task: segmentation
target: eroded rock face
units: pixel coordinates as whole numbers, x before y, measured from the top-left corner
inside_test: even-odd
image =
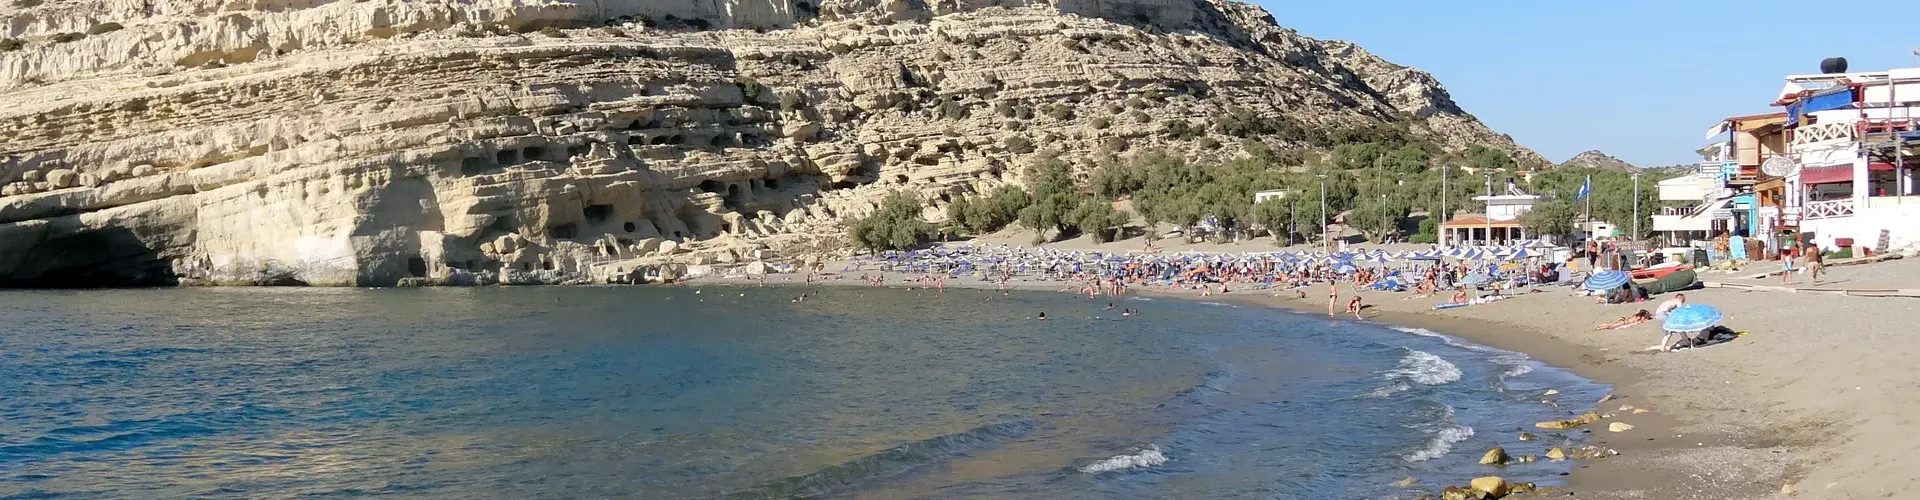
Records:
[[[842,219],[866,214],[890,190],[909,190],[929,201],[927,218],[937,220],[949,199],[1012,182],[1031,156],[1050,149],[1076,159],[1157,148],[1216,160],[1238,153],[1240,140],[1212,121],[1236,108],[1317,128],[1400,119],[1447,147],[1486,145],[1537,158],[1468,116],[1423,72],[1386,63],[1348,44],[1314,40],[1277,26],[1267,12],[1244,4],[1207,0],[746,0],[371,2],[50,0],[35,7],[0,6],[0,36],[23,43],[0,59],[0,205],[0,285],[227,284],[393,285],[408,277],[440,282],[617,282],[668,279],[693,266],[818,254],[842,247]],[[1294,147],[1286,138],[1258,137],[1273,147]]]

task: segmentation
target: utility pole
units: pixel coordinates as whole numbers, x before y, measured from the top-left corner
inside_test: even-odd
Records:
[[[1486,179],[1486,186],[1488,199],[1486,202],[1486,207],[1483,219],[1485,222],[1485,237],[1486,246],[1492,246],[1493,238],[1491,234],[1491,208],[1493,192],[1491,181],[1492,171],[1490,170],[1485,173]]]
[[[1326,189],[1325,184],[1326,174],[1316,174],[1320,184],[1320,217],[1322,221],[1323,229],[1322,235],[1323,237],[1323,249],[1330,248],[1330,236],[1328,233],[1329,221],[1326,215]]]
[[[1444,242],[1444,236],[1446,229],[1439,227],[1450,219],[1447,209],[1448,200],[1450,193],[1447,188],[1448,171],[1451,169],[1451,165],[1442,165],[1442,183],[1440,197],[1440,208],[1439,215],[1440,219],[1436,223],[1436,231],[1443,235],[1438,239]]]
[[[1640,230],[1639,201],[1639,185],[1638,180],[1640,177],[1640,172],[1633,172],[1631,176],[1633,183],[1633,231],[1631,239],[1637,241],[1642,234]]]

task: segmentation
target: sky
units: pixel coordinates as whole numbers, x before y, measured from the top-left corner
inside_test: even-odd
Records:
[[[1697,162],[1694,151],[1706,145],[1706,130],[1723,117],[1779,111],[1769,105],[1784,85],[1784,75],[1819,73],[1819,62],[1826,57],[1848,57],[1851,72],[1917,66],[1913,51],[1920,46],[1920,30],[1901,26],[1903,1],[1833,3],[1831,16],[1818,12],[1822,3],[1766,0],[1623,0],[1596,2],[1550,0],[1445,2],[1409,0],[1377,0],[1358,5],[1342,1],[1294,0],[1251,0],[1269,9],[1279,24],[1315,38],[1349,40],[1390,61],[1430,71],[1466,111],[1554,161],[1562,162],[1581,152],[1596,149],[1643,167]]]

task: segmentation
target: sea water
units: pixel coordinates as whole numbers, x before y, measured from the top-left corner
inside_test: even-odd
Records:
[[[1607,388],[1514,354],[1422,330],[1253,307],[1166,300],[1093,300],[1060,294],[917,289],[710,287],[355,289],[185,289],[0,293],[0,498],[268,498],[321,496],[435,498],[1239,498],[1412,498],[1421,492],[1390,485],[1409,476],[1432,488],[1490,473],[1551,484],[1571,467],[1542,461],[1493,470],[1475,463],[1487,448],[1504,445],[1514,455],[1541,453],[1558,442],[1517,440],[1532,423],[1588,410]],[[1559,409],[1540,403],[1546,389],[1558,389]]]

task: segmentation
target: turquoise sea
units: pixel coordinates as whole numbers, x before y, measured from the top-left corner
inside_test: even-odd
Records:
[[[1461,484],[1490,470],[1475,463],[1489,446],[1538,455],[1553,443],[1515,438],[1534,422],[1586,411],[1608,388],[1518,355],[1421,330],[1250,307],[1179,300],[1120,299],[1114,306],[1144,313],[1130,318],[1098,301],[1059,294],[874,288],[702,287],[508,287],[374,290],[278,288],[0,292],[0,499],[51,498],[1031,498],[1414,498],[1421,492],[1390,485],[1409,476],[1426,485]],[[1556,483],[1571,465],[1541,462],[1491,471],[1518,480]],[[1539,403],[1540,393],[1559,389],[1560,410]]]

